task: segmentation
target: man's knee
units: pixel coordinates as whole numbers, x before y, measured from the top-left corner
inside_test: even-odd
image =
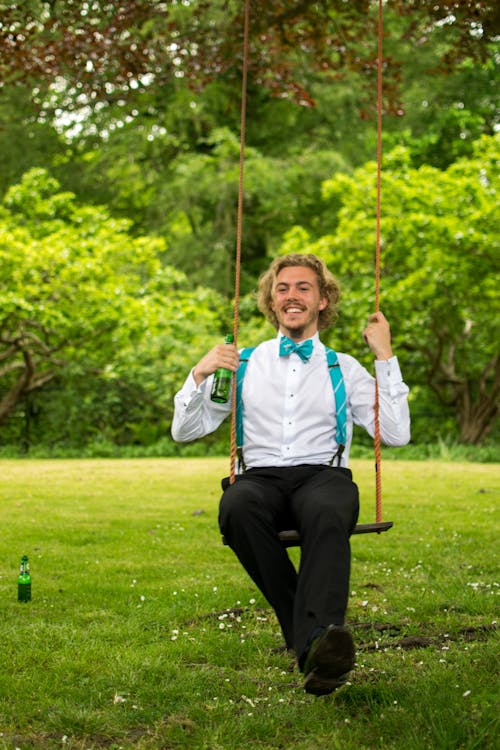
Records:
[[[304,509],[309,522],[322,524],[323,528],[329,525],[343,528],[346,532],[351,533],[355,526],[359,515],[359,493],[357,485],[346,476],[325,474],[323,480],[312,484],[308,489]]]
[[[236,481],[233,485],[228,485],[224,491],[220,501],[219,512],[219,525],[223,533],[229,523],[239,525],[247,522],[249,518],[257,513],[259,504],[258,499],[259,494],[249,482]]]

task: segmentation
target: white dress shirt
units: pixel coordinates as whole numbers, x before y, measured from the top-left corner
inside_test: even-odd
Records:
[[[313,338],[314,350],[309,361],[303,362],[295,352],[283,358],[279,356],[279,336],[264,342],[255,348],[248,362],[242,389],[244,438],[243,455],[246,468],[330,463],[337,450],[335,438],[335,403],[325,349],[317,333]],[[175,406],[172,433],[174,440],[181,442],[192,441],[214,431],[231,411],[231,399],[225,404],[215,404],[210,398],[213,375],[197,386],[191,372],[174,399]],[[398,446],[406,444],[410,438],[410,421],[407,397],[408,388],[403,381],[397,358],[393,356],[390,360],[374,361],[379,393],[379,417],[381,441],[387,445]],[[352,356],[338,352],[338,358],[344,380],[347,399],[347,429],[346,444],[340,465],[347,467],[354,423],[364,427],[373,438],[374,426],[375,378]]]

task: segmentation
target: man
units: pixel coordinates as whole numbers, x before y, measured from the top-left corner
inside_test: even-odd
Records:
[[[338,446],[336,424],[340,420],[325,349],[317,333],[332,324],[340,294],[338,283],[320,259],[313,255],[293,254],[277,258],[259,281],[258,305],[278,331],[278,337],[259,344],[248,359],[242,389],[243,435],[243,470],[230,485],[225,479],[219,514],[220,529],[239,560],[275,611],[289,649],[294,648],[300,669],[305,675],[304,690],[315,695],[326,695],[344,683],[355,662],[353,638],[344,624],[349,592],[350,558],[349,538],[358,520],[358,490],[347,467],[354,422],[374,434],[375,379],[351,355],[337,354],[347,402],[345,447]],[[232,404],[217,404],[209,400],[214,371],[221,366],[236,372],[240,357],[234,345],[221,344],[214,347],[194,367],[181,390],[176,395],[172,434],[176,441],[191,441],[215,430],[230,411]],[[381,312],[371,315],[362,336],[376,357],[375,368],[378,382],[381,441],[389,445],[404,445],[409,439],[408,387],[403,383],[397,359],[392,354],[389,324]],[[301,566],[297,573],[276,533],[285,528],[298,528],[301,538]]]

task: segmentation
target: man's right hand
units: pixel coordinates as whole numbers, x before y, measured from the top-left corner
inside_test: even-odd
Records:
[[[234,372],[238,369],[239,361],[239,354],[234,344],[228,344],[225,343],[217,345],[206,354],[195,366],[193,370],[193,376],[197,385],[200,385],[205,379],[219,368],[225,368]]]

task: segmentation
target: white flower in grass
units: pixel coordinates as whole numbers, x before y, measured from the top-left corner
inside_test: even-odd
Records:
[[[469,696],[471,694],[471,690],[468,690],[464,692],[463,695],[464,698]]]
[[[113,701],[114,704],[118,704],[125,703],[127,699],[117,693],[115,691],[115,693]]]

